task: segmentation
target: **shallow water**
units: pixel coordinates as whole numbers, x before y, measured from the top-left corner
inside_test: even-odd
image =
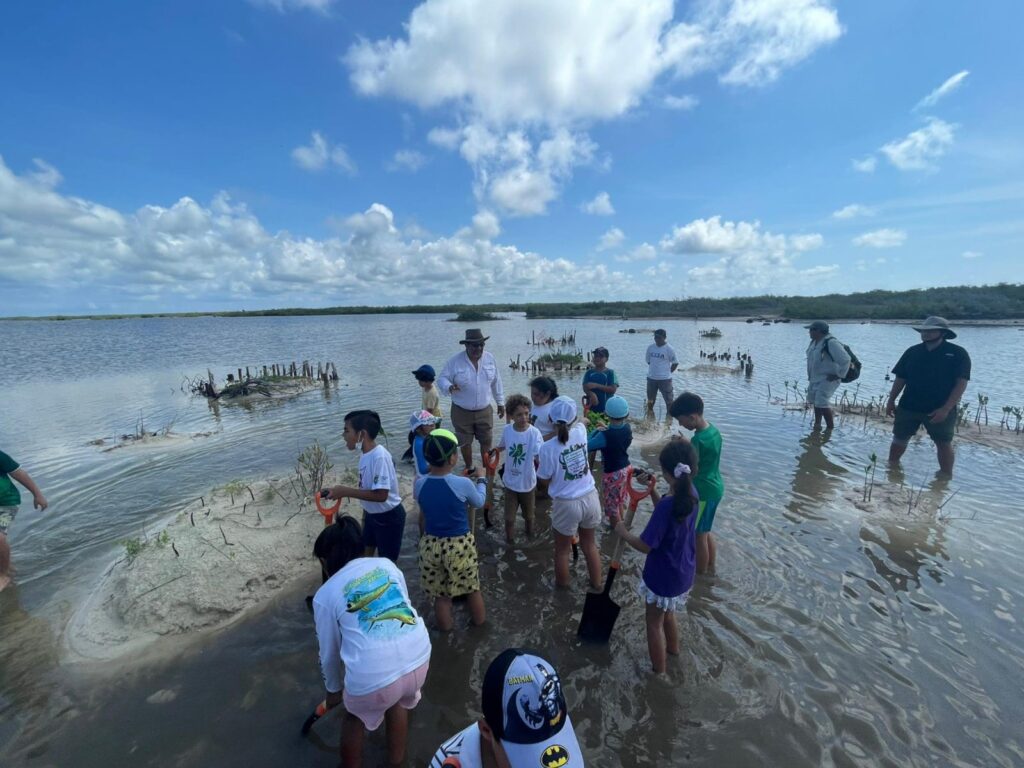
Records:
[[[609,648],[582,647],[575,638],[585,574],[576,566],[577,590],[553,594],[548,532],[509,551],[493,530],[479,535],[488,625],[435,638],[430,677],[411,724],[410,763],[421,766],[441,740],[478,716],[478,684],[489,659],[509,644],[528,644],[549,656],[562,674],[576,729],[591,765],[671,765],[686,760],[723,765],[1014,765],[1024,763],[1022,680],[1024,648],[1017,619],[1024,596],[1017,561],[1024,542],[1017,493],[1024,471],[1022,452],[959,442],[956,479],[931,488],[936,459],[929,441],[914,442],[904,460],[907,482],[941,498],[957,492],[938,517],[900,509],[865,514],[842,497],[860,489],[867,456],[887,450],[887,431],[854,418],[842,420],[828,440],[810,436],[805,416],[767,403],[768,392],[785,397],[784,381],[802,381],[806,332],[799,326],[716,322],[726,335],[716,342],[699,339],[693,321],[661,321],[686,368],[699,362],[700,348],[751,352],[755,375],[679,371],[675,386],[700,392],[725,441],[722,466],[727,492],[715,528],[720,544],[718,577],[698,581],[680,622],[685,651],[664,681],[650,677],[640,604],[633,594],[641,558],[633,552],[613,593],[624,608]],[[43,516],[23,505],[11,536],[20,584],[0,594],[0,749],[12,765],[336,765],[337,717],[317,723],[314,739],[299,739],[298,726],[320,696],[311,623],[302,598],[316,584],[316,569],[252,618],[184,647],[161,647],[159,660],[137,665],[67,664],[61,650],[63,625],[122,549],[118,541],[159,527],[183,504],[228,481],[288,472],[300,450],[318,438],[340,468],[356,462],[340,441],[341,416],[351,408],[379,409],[396,455],[405,448],[405,418],[420,401],[410,370],[427,361],[440,368],[466,327],[431,316],[216,318],[4,323],[6,356],[0,375],[5,394],[0,442],[34,476],[52,504]],[[182,377],[302,359],[335,361],[341,385],[285,401],[213,408],[180,392]],[[580,347],[607,346],[633,410],[642,406],[648,333],[618,334],[622,326],[654,327],[654,321],[527,321],[520,318],[485,325],[497,361],[531,354],[530,332],[576,330]],[[959,337],[975,361],[968,401],[987,393],[993,421],[1003,405],[1024,404],[1021,332],[1011,328],[968,328]],[[918,336],[901,326],[850,324],[832,329],[865,363],[858,399],[887,393],[886,371]],[[170,445],[103,452],[88,441],[133,430],[141,414],[148,428],[213,435]],[[411,530],[400,563],[419,595]],[[526,391],[529,375],[503,368],[506,392]],[[562,390],[576,396],[580,373],[558,377]],[[380,739],[373,739],[367,764],[381,757]],[[636,458],[653,461],[654,443]]]

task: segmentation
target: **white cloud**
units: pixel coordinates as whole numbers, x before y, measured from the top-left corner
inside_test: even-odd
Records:
[[[784,250],[786,245],[784,237],[760,231],[760,222],[722,222],[720,215],[705,219],[697,219],[681,227],[675,226],[672,232],[660,241],[659,246],[662,250],[675,253],[724,253],[763,248],[775,251]]]
[[[858,246],[876,248],[890,248],[902,246],[908,236],[905,231],[891,228],[884,228],[864,233],[854,238],[852,242]]]
[[[657,249],[652,245],[646,242],[639,245],[627,253],[616,257],[616,261],[628,263],[633,262],[654,261],[657,257]]]
[[[982,257],[982,253],[977,251],[967,250],[962,253],[962,258],[967,259],[976,259]]]
[[[874,209],[860,204],[854,203],[837,210],[831,214],[833,218],[844,220],[864,216],[870,216],[874,215]]]
[[[928,108],[935,105],[938,101],[947,95],[958,89],[969,74],[969,70],[962,70],[949,78],[920,101],[915,107],[915,109],[921,109]]]
[[[869,156],[859,160],[852,160],[851,162],[852,166],[856,171],[864,173],[871,173],[875,170],[877,162],[876,158],[873,156]]]
[[[252,5],[270,7],[282,13],[291,11],[310,10],[326,14],[334,0],[248,0]]]
[[[806,235],[794,235],[789,237],[789,245],[794,251],[801,252],[806,252],[820,248],[824,243],[824,239],[822,235],[814,233]]]
[[[663,105],[667,108],[672,110],[687,111],[694,109],[699,103],[699,99],[695,96],[686,94],[682,96],[668,95],[663,98]]]
[[[928,170],[934,168],[933,161],[944,155],[952,145],[956,126],[935,118],[929,118],[925,126],[908,134],[905,138],[885,144],[880,150],[895,167],[901,170]]]
[[[310,145],[297,147],[292,150],[292,157],[296,164],[305,170],[315,172],[323,170],[329,166],[335,166],[349,175],[355,175],[357,171],[356,165],[351,159],[342,145],[331,146],[329,142],[317,131],[312,131]]]
[[[185,196],[170,206],[150,205],[125,213],[57,191],[58,173],[17,175],[0,161],[0,286],[27,298],[20,307],[5,301],[5,314],[68,311],[67,296],[86,297],[107,311],[130,311],[144,301],[165,308],[201,308],[220,305],[307,305],[313,289],[320,303],[399,303],[502,300],[517,290],[532,297],[560,298],[570,284],[587,298],[598,298],[606,284],[628,279],[598,264],[592,289],[578,282],[579,266],[565,259],[552,259],[492,241],[501,232],[496,215],[482,209],[469,226],[450,236],[411,239],[396,226],[394,213],[380,202],[342,220],[340,236],[321,239],[267,231],[254,214],[221,192],[207,206]],[[55,296],[51,305],[38,296]]]
[[[685,77],[708,71],[718,72],[725,83],[753,86],[766,84],[842,33],[830,0],[717,0],[699,5],[688,18],[676,21],[674,0],[561,0],[553,3],[546,0],[426,0],[412,10],[401,37],[357,40],[344,56],[354,90],[368,96],[390,96],[425,109],[450,108],[458,128],[433,129],[427,139],[439,146],[458,149],[473,168],[478,201],[499,205],[512,215],[534,215],[545,212],[547,203],[559,195],[575,165],[592,162],[596,146],[580,128],[591,122],[619,118],[640,104],[659,78]],[[499,167],[481,166],[478,158],[494,159],[494,143],[508,148],[508,137],[519,134],[538,154],[516,158],[506,155]],[[543,157],[544,142],[572,136],[568,162],[556,164]],[[686,96],[668,98],[665,105],[679,109],[693,105]],[[515,39],[528,39],[531,45],[509,45]]]
[[[601,236],[597,249],[598,251],[611,250],[617,248],[625,241],[626,237],[623,231],[618,228],[611,228]]]
[[[392,159],[387,165],[388,171],[403,171],[416,172],[427,163],[427,157],[420,152],[415,150],[404,149],[396,151]]]
[[[608,193],[603,191],[598,194],[594,199],[581,205],[580,209],[587,214],[603,216],[609,216],[614,214],[615,212]]]

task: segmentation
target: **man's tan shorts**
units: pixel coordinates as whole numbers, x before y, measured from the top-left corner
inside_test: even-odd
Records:
[[[493,421],[493,407],[491,406],[475,411],[467,410],[453,404],[451,410],[451,416],[455,433],[461,447],[471,444],[474,438],[483,446],[490,447],[492,443]]]

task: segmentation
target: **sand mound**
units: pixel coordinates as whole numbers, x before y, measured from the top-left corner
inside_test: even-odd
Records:
[[[309,500],[300,496],[293,482],[277,479],[245,485],[235,482],[189,504],[166,528],[145,538],[124,542],[125,554],[109,568],[95,591],[71,619],[65,636],[68,649],[76,656],[92,659],[111,659],[162,638],[178,636],[227,625],[259,605],[291,581],[304,577],[315,583],[319,568],[311,554],[314,540],[323,527],[323,519]],[[341,511],[360,515],[358,503],[346,499]]]
[[[200,432],[189,434],[184,434],[168,431],[146,432],[109,437],[92,440],[88,444],[102,448],[104,453],[116,450],[129,448],[136,449],[163,448],[183,446],[195,440],[211,436],[213,432]]]

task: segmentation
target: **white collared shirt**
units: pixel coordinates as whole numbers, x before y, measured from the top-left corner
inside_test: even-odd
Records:
[[[484,351],[477,367],[472,364],[465,351],[455,355],[447,361],[438,379],[438,384],[441,391],[451,397],[452,403],[463,409],[475,411],[488,407],[493,400],[496,404],[504,404],[503,386],[494,356],[489,351]],[[448,391],[454,383],[459,389],[453,392]]]

